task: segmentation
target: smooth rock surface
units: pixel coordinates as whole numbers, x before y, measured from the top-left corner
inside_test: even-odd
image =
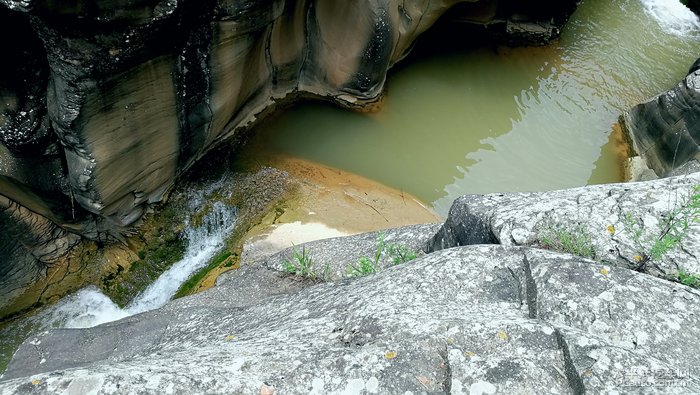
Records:
[[[574,256],[527,248],[480,245],[445,249],[364,278],[314,285],[275,296],[280,284],[268,279],[281,274],[258,265],[258,270],[270,272],[256,281],[263,290],[269,283],[270,295],[237,303],[236,281],[221,282],[217,297],[231,300],[234,305],[200,303],[211,291],[183,299],[161,309],[90,329],[49,331],[27,341],[15,356],[0,385],[0,393],[60,393],[66,390],[106,393],[142,392],[151,393],[259,393],[262,388],[273,387],[277,393],[380,393],[384,394],[427,393],[507,393],[512,394],[605,392],[686,393],[700,390],[700,383],[692,367],[697,366],[697,346],[700,291],[623,268],[611,268]],[[280,281],[299,282],[286,276]]]

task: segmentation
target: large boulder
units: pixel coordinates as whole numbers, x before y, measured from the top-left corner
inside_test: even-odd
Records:
[[[675,278],[680,270],[700,274],[700,208],[700,172],[663,179],[634,183],[596,185],[557,191],[530,193],[502,193],[483,195],[466,195],[457,199],[453,204],[445,224],[430,242],[428,251],[470,244],[495,243],[507,246],[542,246],[566,244],[566,239],[577,240],[580,247],[587,247],[587,255],[608,264],[641,271],[662,277]],[[666,235],[677,235],[679,240],[671,245],[665,245]],[[571,250],[577,249],[570,245]]]
[[[29,339],[18,351],[0,383],[0,393],[167,393],[272,393],[299,394],[514,393],[621,393],[640,388],[649,393],[686,393],[700,390],[695,368],[700,363],[697,341],[700,331],[700,291],[626,269],[606,266],[575,256],[527,248],[480,245],[441,250],[364,278],[299,287],[300,280],[263,266],[256,267],[266,275],[249,278],[260,292],[255,299],[235,281],[222,281],[215,296],[209,291],[175,302],[161,309],[90,329],[52,330]],[[343,250],[343,238],[334,240],[338,251]]]
[[[700,69],[700,58],[691,67],[688,74],[676,87],[626,111],[621,118],[623,127],[632,142],[633,148],[646,162],[647,166],[653,170],[659,177],[666,177],[676,169],[691,161],[700,160]]]

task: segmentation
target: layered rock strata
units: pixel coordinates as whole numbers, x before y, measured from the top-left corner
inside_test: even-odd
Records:
[[[690,161],[700,161],[700,58],[691,67],[687,76],[674,88],[653,98],[647,102],[637,105],[622,115],[623,126],[633,145],[633,149],[645,160],[648,166],[660,177],[664,177]]]
[[[0,196],[40,219],[7,226],[50,222],[56,225],[33,228],[24,234],[23,248],[6,257],[0,276],[0,284],[11,282],[19,287],[32,283],[34,277],[51,259],[41,251],[50,243],[59,250],[69,248],[75,237],[52,241],[52,237],[69,232],[103,243],[116,240],[140,218],[149,204],[163,200],[178,178],[209,150],[226,140],[244,139],[242,132],[278,103],[302,96],[329,100],[347,107],[359,107],[377,100],[383,90],[387,70],[407,53],[418,36],[457,3],[470,3],[453,13],[468,23],[508,41],[539,42],[553,38],[575,6],[575,1],[544,1],[525,6],[513,1],[415,0],[319,1],[143,0],[128,2],[106,1],[66,2],[0,0],[0,33],[4,38],[4,59],[0,67]],[[513,27],[530,23],[543,27],[536,39]],[[27,256],[43,256],[25,263]],[[17,217],[4,216],[3,222]]]
[[[0,167],[2,176],[38,192],[31,200],[17,194],[12,187],[3,188],[0,193],[27,207],[36,199],[55,202],[49,215],[53,222],[78,224],[72,230],[94,239],[103,231],[114,233],[138,220],[147,204],[162,200],[176,178],[219,142],[234,137],[282,98],[305,94],[355,108],[380,97],[388,69],[408,52],[415,39],[460,0],[424,1],[369,0],[360,2],[322,1],[193,1],[84,2],[68,5],[50,2],[2,0],[0,14],[5,35],[17,37],[11,44],[0,87],[3,108],[0,129],[3,162],[29,158],[43,162],[37,178],[22,177],[30,164]],[[516,2],[495,1],[469,2],[471,6],[454,12],[484,27],[494,22],[493,32],[526,42],[528,37],[512,26],[538,22],[546,34],[537,43],[554,38],[576,2],[547,2],[525,7]],[[101,222],[65,210],[71,198],[77,211],[108,219]]]

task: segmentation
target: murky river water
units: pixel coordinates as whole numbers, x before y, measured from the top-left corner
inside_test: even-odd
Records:
[[[463,53],[442,54],[415,60],[391,75],[388,81],[388,94],[381,110],[371,114],[354,113],[318,103],[301,104],[263,126],[251,147],[263,147],[267,154],[284,154],[300,157],[353,172],[413,194],[433,206],[438,213],[446,215],[452,201],[461,194],[472,193],[549,190],[598,183],[621,181],[624,175],[618,149],[608,141],[614,125],[622,111],[676,85],[700,53],[700,25],[696,17],[676,0],[584,0],[565,28],[560,41],[543,48],[479,48]]]

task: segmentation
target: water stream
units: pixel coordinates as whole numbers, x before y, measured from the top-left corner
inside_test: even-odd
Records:
[[[225,239],[235,224],[235,209],[220,202],[213,202],[211,211],[203,216],[201,225],[197,227],[187,226],[184,231],[187,244],[183,259],[176,263],[163,273],[148,287],[123,309],[114,303],[96,287],[87,287],[61,301],[54,307],[49,310],[50,319],[48,320],[51,325],[69,328],[77,328],[90,327],[161,307],[167,303],[176,293],[181,285],[192,275],[207,264],[214,255],[221,250]]]
[[[74,294],[62,299],[56,304],[14,324],[0,329],[0,373],[4,369],[15,350],[28,335],[50,328],[86,328],[113,321],[129,316],[158,308],[166,304],[175,294],[181,285],[192,275],[207,264],[224,246],[224,241],[234,227],[236,220],[235,208],[219,202],[213,202],[208,213],[203,216],[199,226],[187,226],[184,233],[187,244],[183,259],[173,265],[123,309],[121,308],[94,286],[84,288]],[[205,205],[204,197],[207,193],[199,193],[190,200],[192,212]]]
[[[434,207],[439,214],[446,215],[452,201],[461,194],[513,191],[539,191],[618,181],[624,177],[622,148],[609,143],[611,133],[620,114],[630,107],[672,87],[685,76],[688,68],[700,53],[700,23],[697,17],[677,0],[584,0],[563,31],[561,39],[544,48],[525,48],[485,47],[410,60],[389,78],[387,96],[381,110],[371,114],[354,113],[318,103],[307,103],[293,109],[263,126],[250,146],[255,156],[280,154],[300,157],[353,172],[411,193]]]

